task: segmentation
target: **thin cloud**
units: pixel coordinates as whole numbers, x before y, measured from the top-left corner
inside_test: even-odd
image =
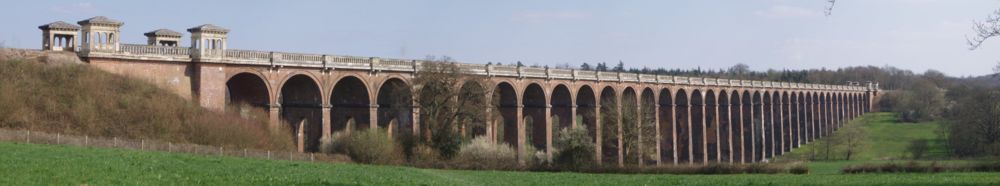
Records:
[[[66,5],[54,6],[50,8],[50,11],[58,13],[67,14],[91,14],[99,12],[98,8],[93,5],[93,3],[87,2],[75,3],[77,4]]]
[[[767,17],[773,17],[777,18],[788,17],[815,17],[822,16],[825,14],[819,11],[805,8],[785,5],[775,5],[763,10],[758,10],[753,12],[754,16]]]
[[[511,17],[511,21],[518,22],[541,23],[547,22],[562,21],[578,20],[585,19],[591,17],[591,14],[587,12],[577,11],[522,11],[514,13]]]

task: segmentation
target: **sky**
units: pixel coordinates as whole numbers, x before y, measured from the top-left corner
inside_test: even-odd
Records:
[[[827,0],[668,0],[664,1],[534,0],[479,1],[435,0],[385,1],[381,0],[351,1],[290,0],[286,1],[74,1],[70,0],[38,1],[7,1],[0,9],[0,39],[6,47],[25,48],[41,48],[41,33],[37,26],[55,21],[75,22],[95,16],[105,16],[124,21],[121,38],[124,43],[146,43],[142,33],[162,28],[183,32],[188,38],[187,28],[208,23],[230,28],[228,48],[309,53],[418,59],[430,56],[449,56],[459,61],[471,63],[491,62],[578,66],[583,63],[624,62],[627,67],[724,69],[739,63],[748,64],[753,70],[835,68],[863,65],[893,66],[921,73],[931,68],[953,76],[972,76],[989,74],[1000,59],[1000,39],[992,39],[976,50],[969,50],[965,37],[973,35],[972,24],[1000,8],[999,0],[837,0],[831,15],[825,15]],[[189,46],[189,39],[180,45]]]

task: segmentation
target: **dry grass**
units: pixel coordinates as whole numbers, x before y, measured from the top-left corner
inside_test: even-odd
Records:
[[[279,129],[268,129],[265,117],[242,117],[238,114],[231,114],[211,112],[187,100],[139,80],[111,74],[82,65],[64,65],[77,63],[64,57],[24,57],[8,55],[10,51],[3,51],[0,63],[0,122],[0,128],[21,129],[67,134],[156,140],[230,147],[275,150],[290,150],[292,144],[290,134]]]

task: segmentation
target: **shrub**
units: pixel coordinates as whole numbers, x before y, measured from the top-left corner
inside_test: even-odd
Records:
[[[436,130],[437,132],[433,134],[431,146],[435,148],[438,153],[440,153],[440,157],[446,159],[450,159],[457,153],[460,148],[462,142],[461,135],[455,132],[450,129],[442,129],[440,130]]]
[[[809,172],[809,168],[807,164],[805,163],[796,163],[789,168],[789,172],[793,174],[808,174]]]
[[[490,169],[509,170],[517,168],[518,165],[510,162],[516,162],[516,153],[514,149],[508,145],[501,143],[493,143],[488,138],[482,137],[477,137],[471,141],[462,145],[457,155],[452,159],[454,164],[460,168],[467,169]]]
[[[355,161],[361,163],[384,164],[399,164],[402,159],[402,154],[394,140],[390,139],[386,131],[382,130],[364,130],[360,131],[353,131],[350,133],[336,133],[327,138],[321,140],[321,149],[327,153],[336,153],[345,154]]]
[[[595,148],[591,138],[586,129],[582,127],[580,127],[573,129],[563,129],[559,131],[559,135],[555,142],[556,146],[562,148],[553,155],[555,156],[553,160],[556,167],[568,170],[578,170],[584,168],[589,168],[590,166],[595,164],[594,150]]]
[[[907,151],[912,155],[910,156],[914,159],[921,159],[926,153],[929,149],[928,140],[926,139],[917,139],[917,140],[910,141],[912,142],[907,146]]]

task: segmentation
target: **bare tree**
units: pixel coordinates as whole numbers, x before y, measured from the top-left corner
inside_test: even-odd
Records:
[[[1000,36],[1000,10],[996,10],[991,14],[987,16],[984,20],[980,22],[976,21],[973,22],[973,29],[977,36],[971,37],[973,38],[966,37],[968,46],[969,44],[970,50],[974,50],[978,48],[988,39],[992,37]]]
[[[480,122],[470,122],[476,118],[485,118],[484,108],[486,92],[485,88],[473,89],[464,88],[464,83],[472,81],[485,86],[482,77],[465,74],[463,70],[448,57],[430,57],[421,64],[421,68],[417,71],[413,80],[418,92],[417,102],[420,106],[421,118],[420,134],[423,142],[428,143],[446,157],[457,151],[462,139],[457,130],[465,126],[459,126],[465,122],[474,123]]]
[[[852,156],[855,155],[867,146],[866,140],[867,141],[866,137],[867,135],[864,129],[860,124],[855,123],[853,124],[848,124],[839,131],[837,135],[839,135],[840,142],[843,148],[844,155],[845,160],[851,160]]]

